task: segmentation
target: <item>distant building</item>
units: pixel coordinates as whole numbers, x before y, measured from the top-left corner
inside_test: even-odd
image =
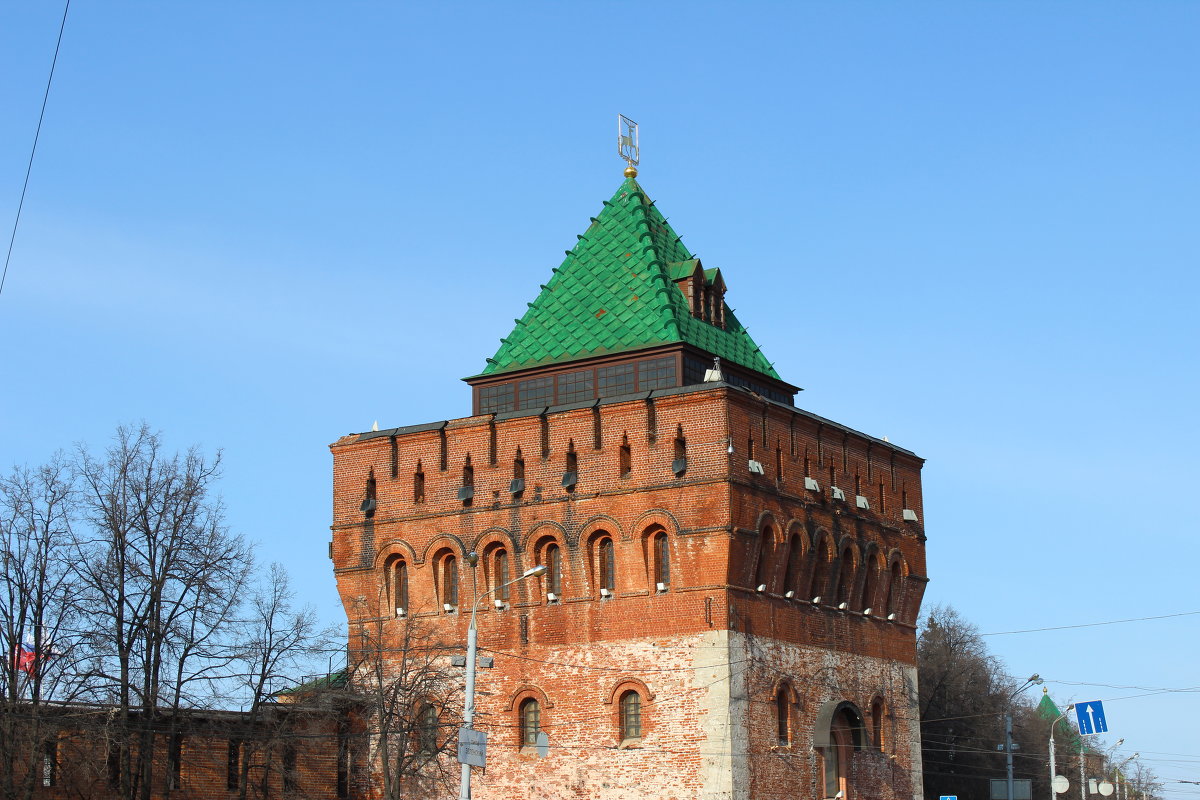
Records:
[[[630,170],[480,374],[466,379],[472,390],[472,416],[346,436],[334,443],[333,562],[355,649],[371,624],[388,637],[417,620],[448,641],[465,642],[475,581],[481,596],[539,564],[549,571],[488,595],[478,606],[480,652],[496,664],[479,672],[476,728],[488,733],[487,770],[474,773],[473,797],[740,800],[799,798],[920,798],[922,786],[916,688],[915,624],[926,583],[920,460],[913,452],[796,408],[795,387],[780,378],[725,301],[726,276],[692,256]],[[810,289],[797,279],[779,289],[801,295]],[[539,732],[549,741],[545,756],[538,754]],[[528,196],[531,212],[546,199]]]

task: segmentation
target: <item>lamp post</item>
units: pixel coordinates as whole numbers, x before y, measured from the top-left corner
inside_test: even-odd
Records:
[[[1112,781],[1114,792],[1119,791],[1120,784],[1121,770],[1126,764],[1140,756],[1140,752],[1135,752],[1133,755],[1125,759],[1114,767],[1112,767],[1113,781]],[[1120,797],[1119,792],[1117,792],[1118,798]]]
[[[1016,696],[1030,686],[1040,684],[1044,682],[1036,672],[1024,683],[1010,695],[1007,701],[1004,718],[1005,724],[1005,738],[1007,789],[1007,800],[1013,800],[1014,794],[1012,723],[1011,703]]]
[[[472,586],[473,598],[470,621],[468,630],[465,697],[463,721],[464,728],[472,729],[475,712],[475,689],[477,650],[477,635],[476,616],[479,600],[500,589],[512,585],[525,579],[545,574],[549,569],[544,565],[538,565],[527,570],[523,574],[512,580],[489,589],[480,597],[477,590],[476,569],[478,561],[478,554],[470,551],[465,558],[472,569]],[[462,762],[459,800],[471,800],[471,765]]]
[[[1056,800],[1056,791],[1054,787],[1054,782],[1057,776],[1055,762],[1055,742],[1054,735],[1056,726],[1059,721],[1067,717],[1074,708],[1075,703],[1068,704],[1063,714],[1056,718],[1052,723],[1050,728],[1049,749],[1049,758],[1050,780],[1051,796],[1050,800]]]

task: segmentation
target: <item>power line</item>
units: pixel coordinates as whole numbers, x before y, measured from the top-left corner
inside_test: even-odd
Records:
[[[1082,628],[1113,625],[1194,615],[1200,615],[1200,610],[1161,615],[1099,622],[1026,629],[983,633],[979,636],[997,636]]]
[[[66,0],[51,66],[46,86],[30,155],[11,234],[3,271],[0,275],[0,294],[2,294],[15,240],[17,230],[30,178],[33,162],[39,139],[49,95],[64,32],[70,0]]]

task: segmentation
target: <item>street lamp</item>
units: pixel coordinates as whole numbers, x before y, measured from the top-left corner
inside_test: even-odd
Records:
[[[1042,679],[1036,672],[1029,678],[1007,698],[1004,720],[1006,741],[1005,741],[1007,780],[1007,800],[1013,800],[1014,794],[1012,723],[1011,703],[1016,696],[1030,686],[1042,684]]]
[[[1114,767],[1112,766],[1113,780],[1110,784],[1110,795],[1115,790],[1119,790],[1121,781],[1120,780],[1121,770],[1126,764],[1140,756],[1140,752],[1135,752],[1133,755],[1125,759]],[[1103,781],[1100,787],[1102,795],[1104,788]],[[1122,738],[1121,742],[1125,741]],[[1118,792],[1118,798],[1120,797]]]
[[[473,598],[470,621],[468,630],[465,699],[463,721],[464,728],[472,729],[475,712],[475,689],[477,650],[477,635],[476,616],[479,600],[494,592],[528,578],[545,574],[548,570],[547,565],[538,565],[526,570],[523,574],[512,580],[489,589],[480,597],[477,590],[476,569],[478,561],[478,554],[470,551],[465,557],[472,570],[472,582]],[[459,800],[471,800],[471,765],[462,762]]]
[[[1052,723],[1050,728],[1049,749],[1049,760],[1051,791],[1051,800],[1055,800],[1057,792],[1054,786],[1054,782],[1057,777],[1055,762],[1055,744],[1054,733],[1057,723],[1068,716],[1071,711],[1075,708],[1075,703],[1068,704],[1063,714],[1056,718]]]

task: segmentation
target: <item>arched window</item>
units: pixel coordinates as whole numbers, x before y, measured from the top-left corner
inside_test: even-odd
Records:
[[[780,747],[788,747],[791,742],[791,731],[790,694],[788,684],[780,684],[776,692],[775,703],[777,742]]]
[[[537,736],[541,729],[540,710],[540,705],[537,699],[531,697],[522,701],[519,707],[519,717],[522,746],[535,746],[537,742]]]
[[[409,586],[407,564],[402,558],[394,557],[387,564],[384,572],[393,611],[397,615],[403,614],[405,610],[409,608]]]
[[[562,578],[561,551],[557,543],[551,543],[546,546],[545,553],[545,563],[547,567],[546,582],[548,592],[560,596],[562,592]]]
[[[615,590],[615,560],[613,540],[607,536],[599,540],[597,548],[599,583],[600,588],[604,589],[611,593]]]
[[[841,800],[850,800],[849,776],[853,751],[853,721],[848,718],[848,712],[840,711],[832,720],[829,733],[829,746],[823,748],[822,754],[824,782],[824,797],[828,800],[837,797],[841,791]]]
[[[453,608],[443,610],[451,610],[458,606],[458,570],[456,557],[452,554],[446,554],[442,560],[442,603]]]
[[[417,728],[418,744],[418,751],[429,756],[437,751],[438,714],[433,704],[425,703],[420,707],[417,717],[418,724]]]
[[[665,531],[659,531],[652,536],[651,545],[654,579],[657,587],[660,591],[670,587],[670,560],[668,540]]]
[[[642,735],[641,706],[641,696],[636,690],[629,690],[621,695],[619,703],[620,721],[620,735],[622,742],[634,739],[640,739]]]

